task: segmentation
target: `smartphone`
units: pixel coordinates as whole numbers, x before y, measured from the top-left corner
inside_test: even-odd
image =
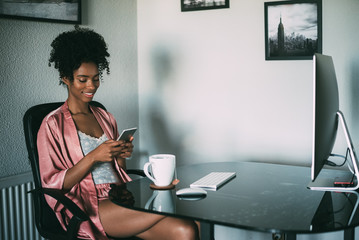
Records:
[[[136,127],[132,128],[131,128],[123,130],[119,137],[118,136],[117,141],[122,140],[126,141],[130,141],[132,136],[133,136],[137,129]]]

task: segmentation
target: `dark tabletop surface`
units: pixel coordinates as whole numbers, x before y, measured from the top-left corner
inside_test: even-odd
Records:
[[[359,220],[356,213],[358,196],[357,192],[351,193],[328,192],[308,190],[307,186],[310,180],[310,168],[304,167],[262,163],[234,162],[223,162],[219,163],[205,163],[178,167],[177,172],[180,183],[173,190],[154,190],[150,188],[150,181],[146,178],[138,179],[126,184],[126,189],[132,194],[133,199],[124,202],[118,198],[113,199],[117,204],[139,210],[193,219],[211,223],[258,231],[292,233],[303,233],[335,231],[359,225]],[[209,191],[205,198],[197,201],[181,200],[175,194],[176,190],[187,187],[196,180],[213,171],[225,171],[236,172],[236,177],[216,191]],[[340,175],[342,171],[325,170],[324,175]]]

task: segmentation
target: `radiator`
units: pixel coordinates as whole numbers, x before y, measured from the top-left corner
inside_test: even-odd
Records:
[[[25,174],[0,180],[0,226],[0,240],[37,240],[44,239],[39,234],[36,228],[34,220],[34,212],[31,194],[26,193],[33,189],[33,183],[31,178],[31,174]]]

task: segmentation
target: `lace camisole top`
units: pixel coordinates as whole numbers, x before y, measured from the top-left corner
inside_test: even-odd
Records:
[[[100,162],[94,165],[91,172],[95,184],[116,183],[120,182],[120,180],[115,170],[114,162],[112,161],[110,162]],[[80,131],[78,131],[78,135],[80,140],[81,147],[84,154],[85,155],[86,155],[104,142],[108,140],[107,136],[104,133],[100,138],[96,138],[88,135]]]

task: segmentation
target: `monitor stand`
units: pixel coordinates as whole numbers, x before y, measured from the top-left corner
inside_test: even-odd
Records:
[[[335,177],[337,176],[333,176],[333,178],[320,178],[320,176],[319,176],[313,181],[308,184],[308,188],[312,190],[331,191],[336,191],[343,192],[354,191],[358,189],[359,187],[359,183],[358,178],[359,174],[358,167],[358,161],[353,145],[343,113],[340,111],[338,111],[337,114],[341,123],[349,150],[350,154],[351,164],[353,167],[354,175],[353,184],[348,186],[336,186],[334,185]],[[352,173],[351,176],[348,180],[350,181],[353,175]]]

